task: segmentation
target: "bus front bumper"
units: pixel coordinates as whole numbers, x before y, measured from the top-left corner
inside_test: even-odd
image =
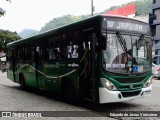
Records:
[[[122,93],[119,91],[109,91],[108,89],[104,88],[99,88],[99,103],[104,103],[119,102],[126,101],[135,99],[151,95],[152,85],[150,85],[150,86],[146,88],[142,88],[141,92],[137,95],[135,96],[127,97],[123,97]]]

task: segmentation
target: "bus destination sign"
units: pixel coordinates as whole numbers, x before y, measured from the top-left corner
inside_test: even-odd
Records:
[[[144,34],[149,32],[149,26],[147,24],[143,23],[136,21],[138,22],[134,21],[134,22],[130,20],[120,19],[119,21],[117,20],[107,20],[107,27],[108,29],[121,30],[130,31],[135,32],[139,32]]]

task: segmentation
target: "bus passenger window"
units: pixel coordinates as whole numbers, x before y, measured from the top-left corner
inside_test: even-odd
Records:
[[[73,45],[73,49],[72,58],[78,58],[78,52],[77,54],[78,45]]]
[[[60,48],[58,47],[59,48],[55,48],[54,51],[56,58],[56,59],[60,60],[61,58],[60,52]]]
[[[35,57],[34,52],[33,50],[31,53],[31,60],[34,61]]]
[[[75,45],[71,46],[67,46],[68,58],[78,58],[79,55],[77,51],[78,47],[78,45]]]
[[[33,53],[32,52],[34,51],[34,47],[31,47],[31,45],[27,45],[29,46],[25,46],[25,51],[24,49],[25,53],[24,51],[25,55],[25,60],[34,60],[32,56]]]
[[[25,56],[24,55],[25,48],[23,47],[18,47],[17,50],[17,60],[24,60]]]
[[[49,50],[49,59],[55,59],[55,54],[54,56],[53,48],[52,48],[50,49]]]
[[[49,50],[49,59],[53,59],[60,60],[61,59],[60,54],[60,49],[58,48],[53,48],[55,49],[52,48],[50,49]]]
[[[65,46],[62,50],[62,59],[65,58],[67,58],[68,54],[67,49]]]

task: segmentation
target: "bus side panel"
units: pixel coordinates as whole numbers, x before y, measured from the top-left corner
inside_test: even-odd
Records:
[[[36,78],[37,76],[37,87],[43,89],[45,89],[45,78],[44,71],[44,67],[45,66],[42,65],[38,66],[37,71],[36,75],[37,74]]]
[[[23,64],[22,62],[19,62],[18,61],[15,63],[15,71],[14,74],[15,74],[15,81],[19,83],[19,73],[22,73],[22,69],[24,68],[22,66]],[[22,69],[21,69],[22,68]]]
[[[65,78],[69,78],[69,80],[70,80],[74,90],[74,97],[77,98],[79,97],[79,81],[78,77],[79,75],[77,69],[75,67],[69,66],[73,63],[71,62],[72,63],[64,61],[60,63],[59,72],[60,73],[62,74],[60,76],[61,80],[62,83],[62,80],[65,80]]]
[[[16,82],[15,79],[15,73],[14,75],[15,69],[15,65],[16,53],[14,49],[13,51],[13,47],[12,49],[8,49],[7,56],[7,69],[8,67],[7,73],[7,77],[14,82]]]
[[[8,67],[7,71],[7,75],[8,79],[12,80],[14,82],[13,67],[13,63],[10,61],[11,62],[7,62],[7,67]]]
[[[36,70],[34,64],[35,63],[31,63],[27,65],[26,65],[22,72],[23,72],[23,73],[25,80],[27,86],[36,87],[37,87],[36,76]]]
[[[64,61],[58,61],[60,62],[56,61],[58,62],[46,62],[44,63],[44,67],[46,75],[46,89],[52,91],[56,92],[60,94],[61,94],[61,83],[62,79],[65,80],[66,78],[70,80],[71,80],[71,82],[74,88],[75,97],[78,97],[79,96],[78,92],[79,93],[78,89],[79,89],[78,85],[79,83],[78,78],[78,74],[74,68],[69,68],[67,63]]]
[[[45,86],[47,90],[54,91],[55,92],[60,93],[61,88],[60,87],[60,80],[59,76],[61,73],[59,71],[59,62],[47,61],[44,63],[44,68],[46,76],[45,85],[47,86]]]
[[[26,63],[28,64],[26,64],[22,62],[18,62],[17,61],[15,74],[16,82],[19,82],[19,75],[22,74],[24,78],[26,86],[37,87],[36,78],[36,71],[33,63],[29,62]]]

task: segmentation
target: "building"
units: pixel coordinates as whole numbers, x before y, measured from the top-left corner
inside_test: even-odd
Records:
[[[132,18],[135,16],[136,11],[136,7],[135,3],[134,3],[124,6],[121,7],[110,11],[105,12],[104,14],[109,15],[116,15],[123,16],[127,17]]]
[[[152,32],[153,38],[155,45],[155,56],[153,60],[154,63],[156,64],[160,64],[160,0],[153,0],[152,11],[152,17],[150,19],[150,23]]]
[[[149,14],[142,14],[140,15],[134,16],[133,19],[139,20],[144,22],[149,23]]]

